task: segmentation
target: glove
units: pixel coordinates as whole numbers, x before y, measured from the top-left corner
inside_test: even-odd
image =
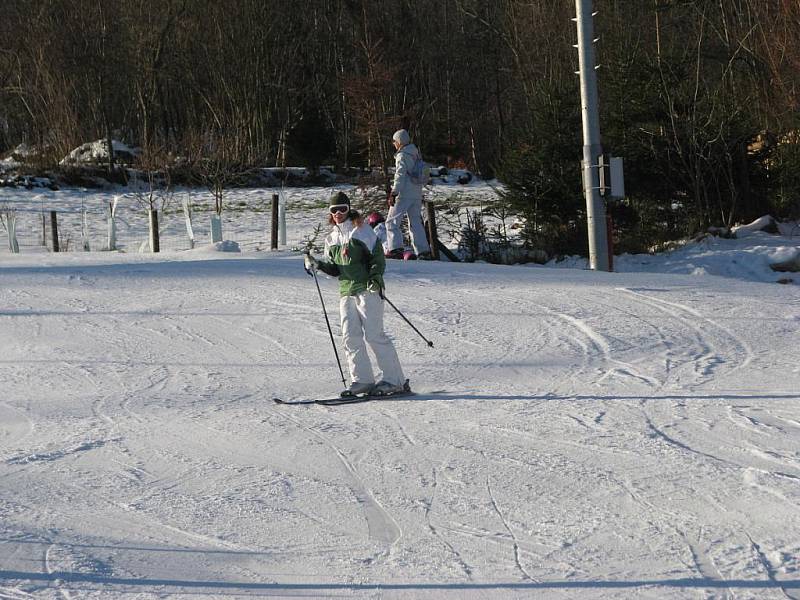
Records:
[[[396,202],[396,199],[397,195],[395,192],[391,192],[388,197],[387,199],[387,203],[390,208],[394,206]]]
[[[377,292],[383,299],[383,286],[379,278],[373,277],[368,280],[367,287],[367,291],[372,292]]]
[[[318,269],[318,260],[309,254],[304,255],[304,267],[306,272],[310,275]]]

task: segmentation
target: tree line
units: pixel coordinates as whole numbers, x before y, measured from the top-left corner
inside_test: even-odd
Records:
[[[506,199],[528,218],[530,236],[580,234],[580,107],[573,0],[146,0],[4,0],[0,9],[0,153],[24,142],[39,148],[41,161],[52,164],[85,140],[120,138],[143,149],[146,156],[214,157],[244,165],[321,165],[386,167],[391,161],[390,134],[406,126],[431,162],[468,168],[485,177],[499,176],[507,184]],[[620,225],[648,239],[667,227],[689,232],[713,224],[726,226],[767,212],[797,217],[800,189],[800,7],[798,0],[595,0],[601,119],[604,148],[625,159],[628,199],[615,208]]]

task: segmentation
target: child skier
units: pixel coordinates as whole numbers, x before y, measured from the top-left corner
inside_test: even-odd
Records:
[[[305,258],[305,270],[317,269],[340,280],[340,313],[342,334],[351,381],[349,393],[355,395],[366,394],[389,395],[409,390],[394,345],[385,332],[383,323],[384,305],[383,299],[385,259],[381,244],[375,233],[363,220],[359,213],[351,209],[349,196],[339,191],[330,200],[329,223],[334,227],[325,240],[324,259],[319,260],[307,254]],[[372,366],[367,351],[367,345],[372,352],[377,364],[377,377],[373,376]]]
[[[388,253],[389,251],[387,236],[386,226],[384,217],[379,212],[372,212],[367,219],[368,224],[373,230],[378,238],[381,242],[383,248],[384,254]]]

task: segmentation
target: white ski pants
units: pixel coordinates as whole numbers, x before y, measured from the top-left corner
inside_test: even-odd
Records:
[[[342,332],[347,362],[352,382],[373,383],[377,381],[386,381],[394,385],[403,386],[405,378],[393,343],[384,330],[383,318],[384,312],[384,302],[378,293],[366,291],[354,296],[344,296],[340,298],[340,311]],[[372,366],[367,351],[367,345],[375,357],[378,370],[375,378],[373,375]]]
[[[422,196],[406,194],[397,197],[394,205],[390,208],[386,219],[387,239],[387,245],[390,251],[404,248],[403,234],[401,228],[401,220],[403,216],[407,216],[412,246],[417,255],[426,252],[430,252],[430,247],[427,240],[421,214],[422,206]]]

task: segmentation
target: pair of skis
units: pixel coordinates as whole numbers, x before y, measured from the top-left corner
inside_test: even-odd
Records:
[[[366,402],[374,400],[386,400],[401,397],[406,397],[415,396],[414,392],[407,390],[402,391],[390,394],[371,394],[349,395],[320,399],[285,400],[278,398],[272,398],[276,404],[291,406],[298,405],[308,405],[315,404],[327,406],[333,406],[358,403]]]
[[[317,404],[331,406],[365,402],[373,400],[388,399],[398,397],[405,397],[414,395],[409,385],[409,381],[405,380],[402,389],[392,393],[370,393],[354,394],[347,390],[343,391],[338,397],[334,397],[321,399],[311,399],[287,401],[279,398],[273,398],[273,401],[278,404],[289,405],[300,405]]]

